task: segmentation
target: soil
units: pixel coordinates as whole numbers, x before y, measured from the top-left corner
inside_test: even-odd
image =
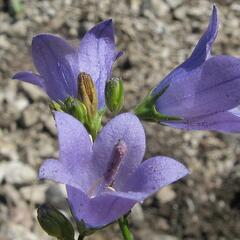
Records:
[[[126,92],[125,110],[129,110],[141,99],[174,67],[184,61],[206,28],[211,11],[211,1],[179,0],[75,0],[21,0],[22,8],[16,13],[2,0],[0,12],[0,167],[0,240],[27,240],[50,239],[40,228],[36,220],[36,207],[47,201],[66,212],[66,205],[64,188],[51,182],[41,182],[37,180],[37,171],[42,161],[49,157],[57,157],[58,153],[57,146],[56,131],[50,111],[47,107],[48,99],[37,87],[10,79],[13,74],[21,70],[34,70],[30,54],[31,39],[36,34],[42,32],[56,33],[76,44],[90,27],[104,19],[112,18],[116,29],[117,47],[125,53],[114,67],[113,75],[124,78]],[[226,134],[204,131],[184,131],[162,126],[158,124],[144,123],[147,136],[147,147],[146,158],[156,155],[166,155],[177,159],[190,168],[191,174],[182,180],[164,189],[134,209],[131,215],[130,222],[136,240],[175,240],[179,239],[232,240],[240,239],[240,161],[239,134]],[[221,23],[218,37],[213,49],[214,54],[240,55],[240,2],[232,0],[215,0],[219,10]],[[110,239],[115,240],[121,239],[118,226],[114,225],[88,238],[94,240]]]

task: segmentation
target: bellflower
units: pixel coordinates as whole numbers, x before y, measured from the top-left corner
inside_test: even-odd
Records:
[[[44,33],[35,36],[32,41],[32,58],[39,75],[28,71],[20,72],[13,76],[13,79],[18,79],[41,87],[53,101],[64,101],[68,96],[76,98],[78,95],[78,77],[80,73],[89,74],[96,86],[98,98],[98,107],[99,109],[103,107],[105,103],[104,96],[104,91],[106,82],[110,77],[113,63],[121,54],[121,52],[116,52],[114,37],[114,30],[112,20],[107,20],[100,23],[95,26],[85,34],[78,48],[75,48],[68,44],[65,40],[58,36]]]
[[[111,120],[101,131],[93,143],[90,138],[88,133],[82,123],[66,113],[60,112],[55,112],[55,118],[58,131],[60,150],[60,155],[59,160],[51,159],[45,161],[42,165],[39,172],[39,177],[43,179],[51,179],[57,182],[65,184],[67,189],[68,199],[75,217],[79,221],[83,221],[89,228],[96,228],[104,226],[116,220],[129,211],[136,202],[141,202],[161,188],[185,176],[189,172],[182,164],[170,158],[157,156],[141,163],[145,152],[145,135],[143,127],[137,117],[130,113],[126,113],[119,115]]]
[[[217,9],[215,5],[213,8],[211,18],[207,29],[197,44],[190,57],[166,76],[162,82],[152,91],[152,96],[156,95],[163,91],[163,94],[157,100],[155,106],[157,111],[162,114],[170,116],[179,116],[182,120],[175,121],[168,121],[162,122],[168,125],[179,128],[195,130],[213,130],[227,132],[240,132],[240,113],[236,108],[240,103],[240,59],[231,56],[223,55],[211,56],[211,47],[217,35],[219,23]]]

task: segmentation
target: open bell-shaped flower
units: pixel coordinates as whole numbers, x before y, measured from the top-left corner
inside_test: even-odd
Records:
[[[213,130],[225,132],[240,132],[240,111],[236,108],[240,103],[240,59],[231,56],[223,55],[211,56],[211,47],[217,35],[219,19],[216,6],[214,5],[208,27],[198,42],[191,55],[187,60],[172,71],[154,88],[150,95],[153,98],[159,94],[161,95],[154,103],[154,110],[166,118],[158,119],[161,123],[178,128],[193,130]],[[169,120],[165,117],[168,116]]]
[[[84,222],[88,228],[99,228],[115,221],[128,212],[137,202],[141,202],[161,188],[185,176],[189,172],[182,164],[171,158],[158,156],[142,162],[145,151],[145,133],[142,125],[136,116],[130,113],[121,114],[111,120],[101,131],[93,143],[90,138],[88,133],[83,125],[77,120],[68,114],[61,112],[55,112],[55,118],[57,126],[60,149],[60,155],[59,160],[51,159],[45,161],[42,165],[39,172],[39,177],[43,179],[51,179],[57,182],[65,184],[67,189],[68,199],[75,217],[80,222]]]
[[[104,108],[105,102],[105,96],[104,92],[106,81],[110,79],[111,76],[112,66],[115,61],[122,53],[115,50],[114,30],[112,20],[106,20],[96,25],[86,33],[80,43],[79,47],[75,48],[68,44],[65,40],[58,36],[44,33],[35,36],[32,41],[32,56],[34,64],[39,74],[32,73],[27,71],[18,73],[13,76],[13,79],[18,79],[39,86],[47,93],[51,100],[56,101],[63,101],[68,97],[76,98],[79,96],[78,89],[78,82],[80,73],[84,73],[90,75],[96,87],[98,99],[98,109]]]

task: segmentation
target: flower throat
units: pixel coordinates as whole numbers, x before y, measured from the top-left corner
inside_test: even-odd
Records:
[[[118,140],[117,144],[114,147],[113,152],[112,150],[111,160],[107,169],[103,175],[103,176],[96,180],[92,186],[90,188],[88,192],[89,197],[94,197],[104,191],[107,190],[115,191],[114,187],[114,183],[119,170],[127,153],[127,147],[126,143],[122,140]]]

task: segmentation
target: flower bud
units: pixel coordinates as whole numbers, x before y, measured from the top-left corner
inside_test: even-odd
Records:
[[[78,77],[78,98],[82,100],[83,104],[85,105],[88,112],[89,116],[93,116],[97,113],[98,107],[98,101],[96,89],[93,81],[90,75],[86,73],[82,72],[81,72]]]
[[[84,104],[78,100],[75,99],[75,100],[72,107],[72,112],[75,118],[76,118],[83,123],[85,123],[87,114],[87,110]]]
[[[70,112],[72,108],[74,100],[74,98],[70,96],[68,97],[64,100],[64,102],[62,108],[65,112]]]
[[[39,223],[43,229],[45,231],[51,236],[58,238],[56,239],[67,240],[74,240],[74,230],[72,225],[68,219],[59,211],[55,208],[50,205],[46,204],[43,204],[38,208],[37,213],[37,218],[39,222]]]
[[[123,105],[124,99],[124,90],[123,83],[122,79],[118,78],[112,78],[111,80],[107,82],[105,90],[105,96],[106,104],[109,110],[112,112],[116,114],[116,113],[120,112],[121,109]]]

